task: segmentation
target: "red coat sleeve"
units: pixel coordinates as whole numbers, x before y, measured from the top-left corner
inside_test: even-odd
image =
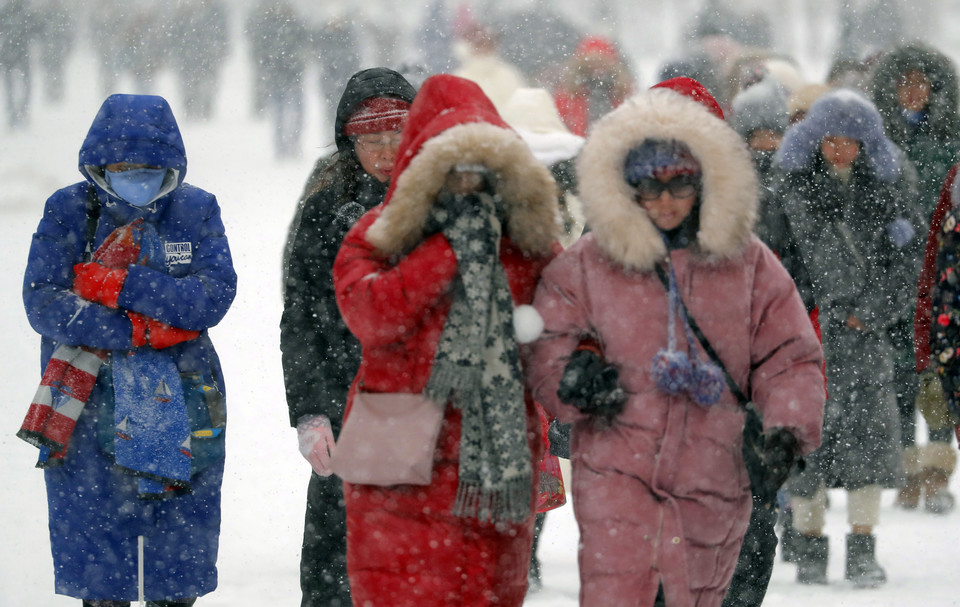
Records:
[[[446,293],[457,271],[456,257],[445,238],[440,234],[429,236],[409,253],[395,260],[381,257],[365,239],[366,231],[380,213],[370,211],[347,234],[335,260],[333,274],[337,303],[346,325],[365,347],[378,346],[400,341],[407,334],[417,328],[423,311]]]

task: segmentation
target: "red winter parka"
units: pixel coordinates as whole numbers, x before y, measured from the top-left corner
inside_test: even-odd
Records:
[[[519,136],[508,128],[476,84],[461,78],[441,74],[426,80],[413,103],[397,156],[392,183],[384,203],[364,215],[347,235],[333,267],[337,301],[346,324],[362,344],[363,359],[348,400],[347,419],[355,391],[422,393],[429,378],[436,348],[452,302],[450,289],[458,271],[455,253],[442,234],[422,235],[426,219],[447,173],[459,163],[481,163],[499,175],[497,190],[508,207],[500,254],[515,305],[530,303],[540,272],[556,251],[558,230],[556,188],[549,173],[537,162]],[[354,604],[399,606],[462,605],[521,606],[526,590],[534,514],[520,524],[485,523],[451,514],[458,485],[460,411],[448,404],[434,458],[433,482],[428,486],[378,487],[345,483],[348,535],[348,568]],[[536,406],[526,394],[526,420],[532,464],[535,470],[543,449]]]
[[[671,89],[655,89],[630,99],[595,125],[578,161],[580,192],[590,232],[559,255],[544,271],[533,303],[546,323],[542,337],[532,345],[528,382],[538,402],[562,421],[572,422],[572,497],[580,533],[581,606],[651,606],[662,583],[667,605],[678,607],[719,607],[733,573],[751,509],[751,491],[741,452],[744,411],[728,389],[714,406],[699,406],[684,393],[672,396],[657,389],[650,368],[657,351],[668,346],[668,293],[652,269],[669,256],[677,277],[679,295],[739,386],[752,397],[768,429],[781,426],[796,436],[802,452],[809,453],[819,444],[824,402],[821,348],[793,282],[774,254],[751,233],[757,205],[756,179],[745,146],[732,129],[702,105]],[[623,176],[626,153],[648,139],[682,141],[699,161],[702,177],[695,242],[670,251]],[[615,366],[628,399],[622,412],[609,425],[599,424],[557,397],[558,382],[571,352],[584,337],[600,343],[607,362]],[[675,327],[679,350],[689,350],[679,318]],[[698,359],[709,360],[697,344]]]

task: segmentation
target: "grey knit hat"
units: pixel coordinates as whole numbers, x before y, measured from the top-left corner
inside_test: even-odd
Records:
[[[742,137],[747,138],[753,132],[757,130],[769,130],[782,134],[788,127],[787,92],[777,80],[768,77],[741,92],[732,101],[732,126]]]

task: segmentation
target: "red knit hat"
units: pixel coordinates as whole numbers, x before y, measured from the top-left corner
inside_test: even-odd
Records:
[[[587,36],[580,41],[575,50],[575,54],[579,56],[596,55],[615,60],[619,57],[614,45],[606,39],[600,36]]]
[[[664,81],[655,85],[650,89],[663,88],[667,88],[675,91],[696,101],[705,107],[721,120],[724,120],[724,114],[718,102],[701,83],[689,77],[681,76]]]
[[[344,135],[351,136],[388,131],[400,130],[405,122],[411,104],[401,99],[384,97],[371,97],[361,102],[347,120],[344,126]]]

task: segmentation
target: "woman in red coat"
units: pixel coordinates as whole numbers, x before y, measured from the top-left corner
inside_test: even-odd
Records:
[[[386,487],[345,483],[348,535],[348,572],[356,605],[487,605],[520,606],[525,595],[533,528],[537,463],[542,451],[537,408],[522,385],[518,347],[512,321],[514,305],[530,303],[541,270],[558,249],[556,187],[548,171],[537,162],[521,139],[506,125],[475,82],[439,74],[424,82],[409,113],[386,201],[363,216],[347,235],[334,265],[335,291],[343,319],[362,345],[363,359],[349,398],[347,420],[357,391],[423,393],[447,408],[435,451],[432,483],[426,486],[399,485]]]

